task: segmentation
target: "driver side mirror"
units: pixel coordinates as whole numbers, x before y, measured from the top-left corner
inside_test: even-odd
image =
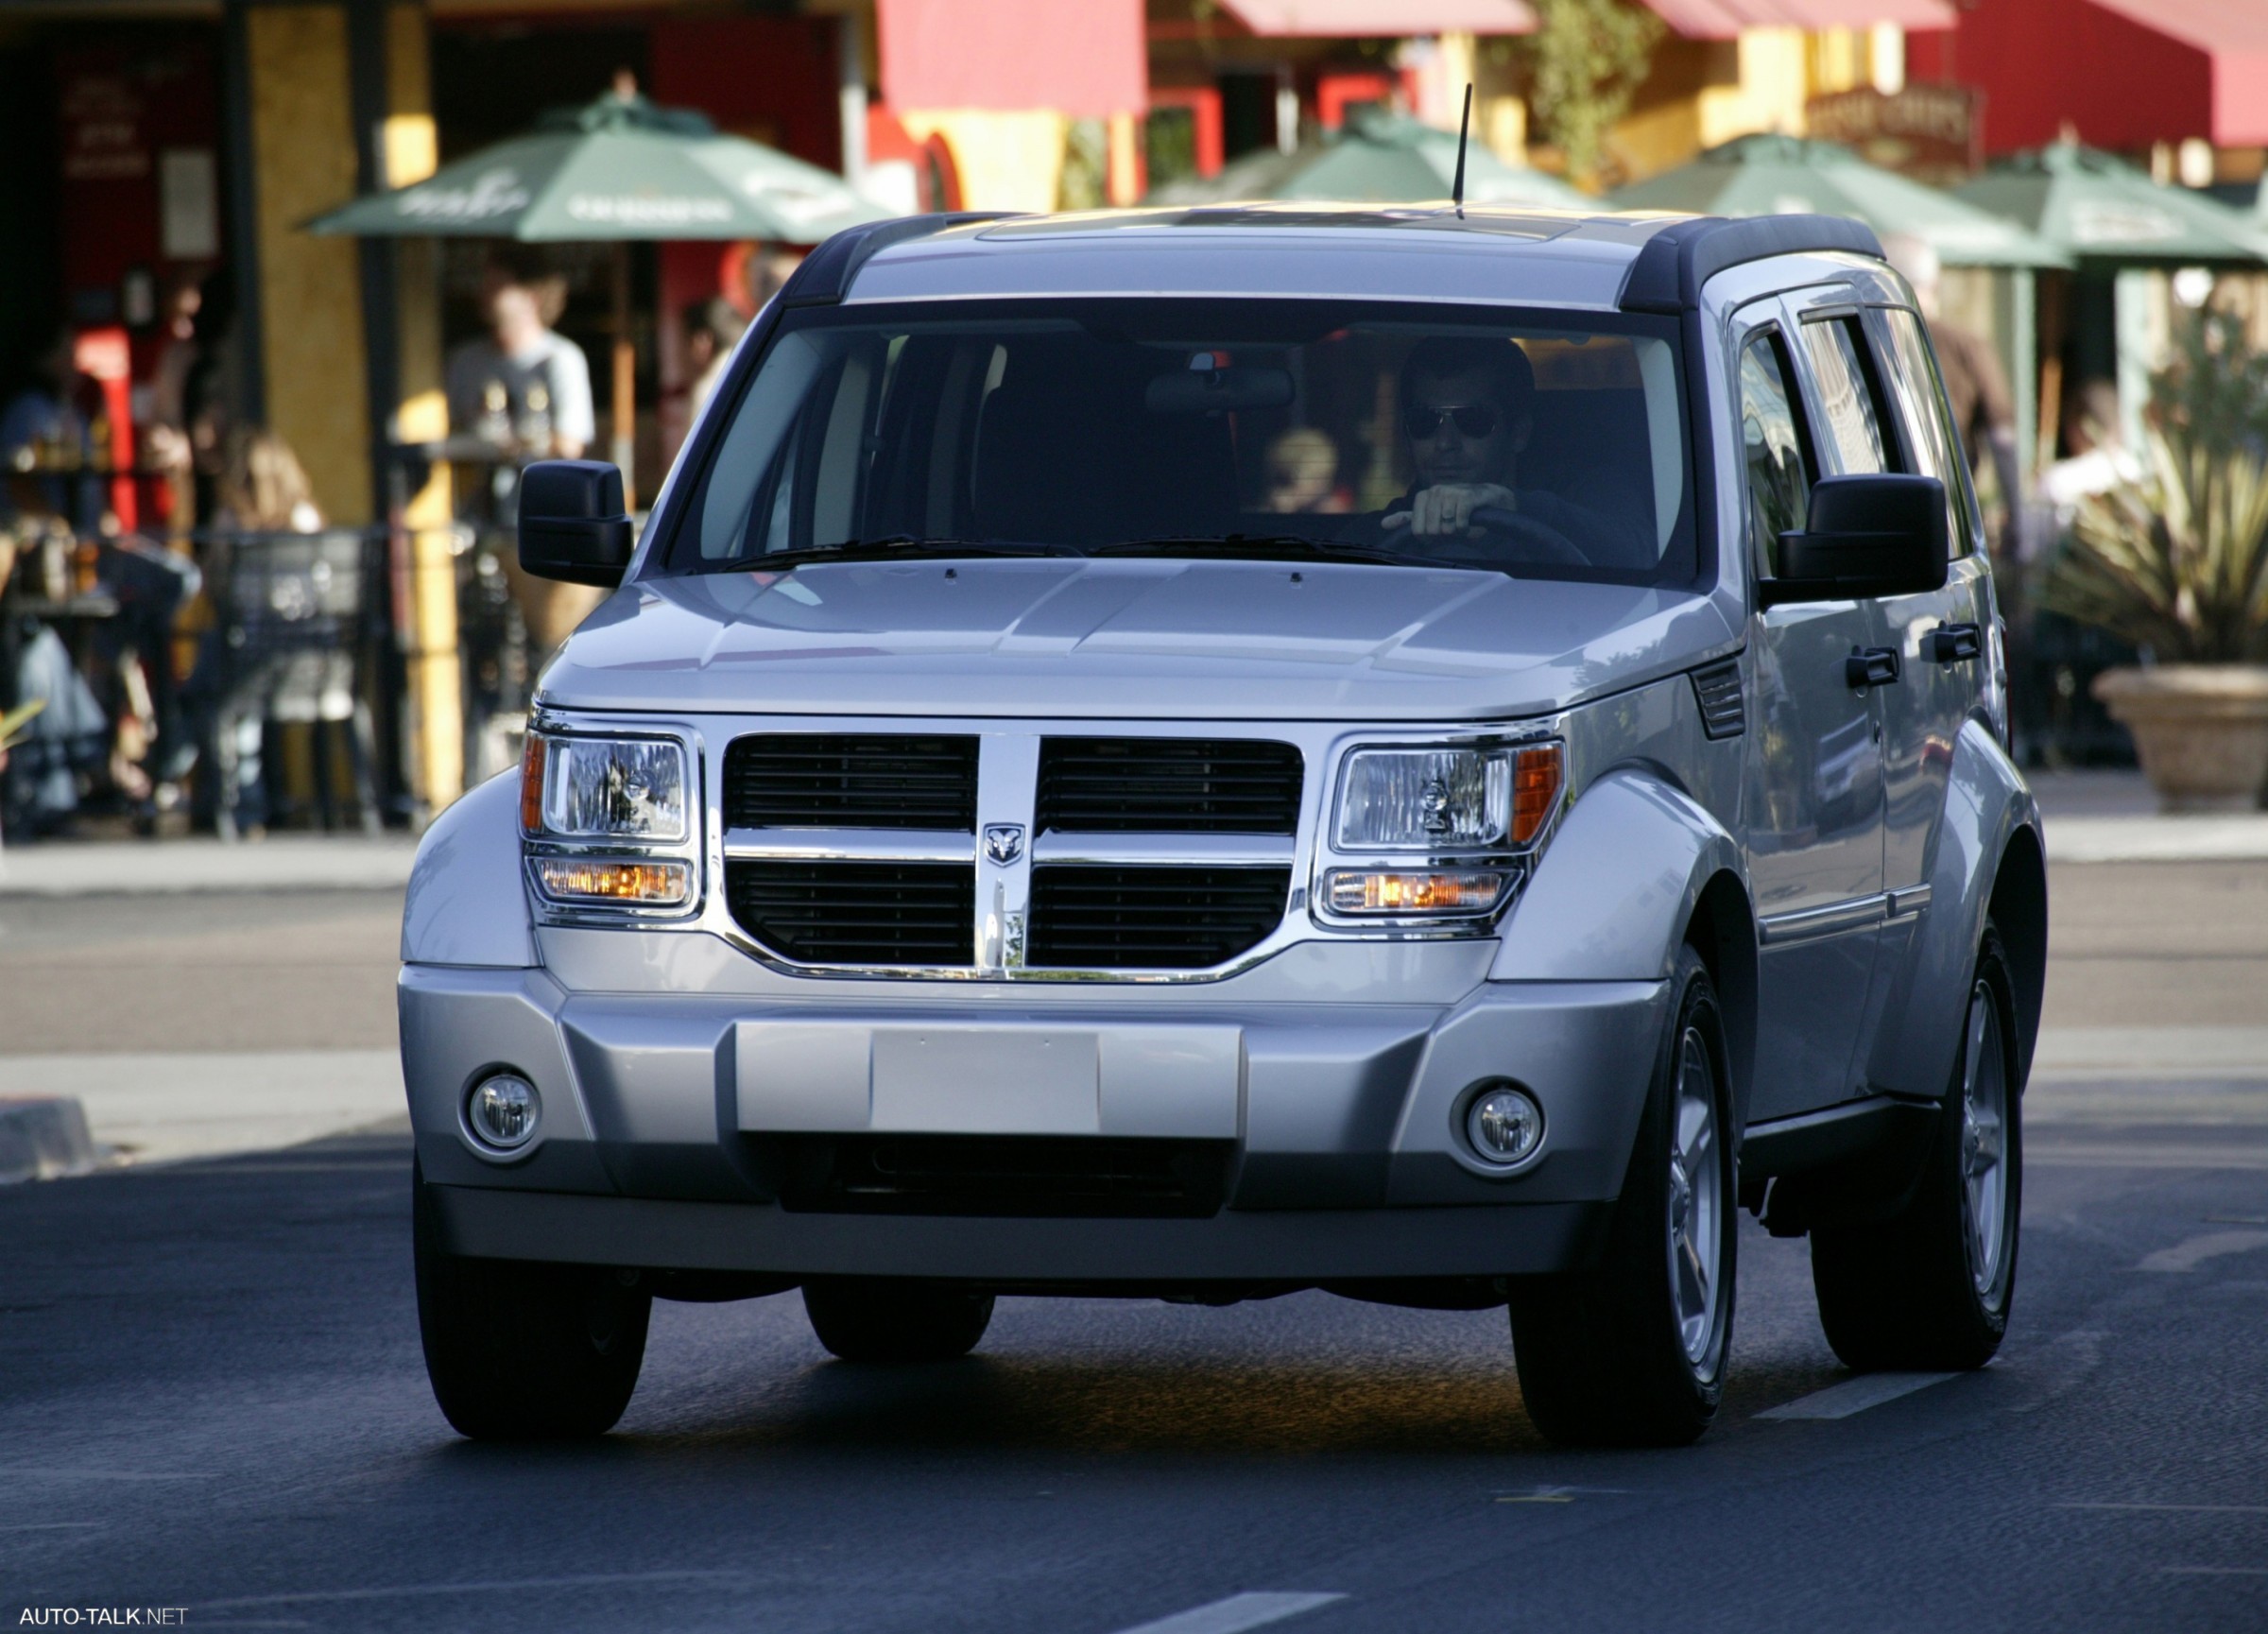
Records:
[[[1941,589],[1947,581],[1950,552],[1945,486],[1935,477],[1896,473],[1824,477],[1812,488],[1808,529],[1779,535],[1778,576],[1759,584],[1759,606],[1911,594]]]
[[[518,553],[522,569],[532,576],[610,588],[621,583],[634,547],[634,528],[626,507],[624,484],[619,468],[606,461],[562,459],[534,462],[522,471],[518,493]]]

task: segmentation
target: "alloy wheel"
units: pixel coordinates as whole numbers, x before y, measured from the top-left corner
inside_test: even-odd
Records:
[[[1667,1245],[1673,1296],[1682,1346],[1688,1362],[1698,1367],[1710,1356],[1718,1322],[1717,1284],[1721,1274],[1723,1184],[1719,1159],[1714,1070],[1709,1046],[1698,1028],[1688,1026],[1680,1041],[1674,1118],[1674,1144],[1668,1169]]]
[[[2007,1075],[1998,1003],[1987,985],[1981,979],[1972,989],[1966,1032],[1961,1104],[1961,1159],[1964,1193],[1964,1230],[1970,1272],[1977,1293],[1990,1298],[1999,1283],[2007,1247],[2005,1144]]]

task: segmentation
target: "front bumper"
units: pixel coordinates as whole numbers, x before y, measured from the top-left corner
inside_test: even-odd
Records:
[[[1017,1283],[1461,1277],[1546,1272],[1573,1264],[1601,1208],[1618,1194],[1660,1035],[1665,983],[1483,983],[1450,1004],[1240,1002],[1236,996],[1091,990],[1008,1004],[912,998],[848,981],[787,999],[741,994],[569,991],[547,972],[407,965],[399,983],[404,1064],[420,1162],[455,1250],[476,1255],[775,1274],[923,1276]],[[1201,1218],[985,1217],[810,1212],[782,1206],[761,1148],[777,1137],[875,1134],[1132,1137],[1221,1143],[1229,1152],[1226,1206]],[[1545,1146],[1519,1174],[1491,1174],[1459,1144],[1456,1111],[1471,1085],[1515,1078],[1544,1106]],[[472,1084],[501,1067],[527,1075],[543,1099],[538,1141],[510,1162],[483,1154],[463,1124],[463,1100]]]

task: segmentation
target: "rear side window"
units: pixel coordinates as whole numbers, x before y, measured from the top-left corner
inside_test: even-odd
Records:
[[[1806,523],[1813,467],[1805,444],[1801,413],[1780,335],[1774,330],[1755,336],[1743,351],[1740,376],[1742,429],[1746,479],[1751,556],[1760,577],[1771,577],[1776,571],[1778,539],[1782,532],[1800,531]]]
[[[1819,387],[1826,430],[1837,451],[1841,472],[1849,474],[1876,473],[1893,469],[1895,439],[1885,434],[1887,416],[1872,362],[1855,315],[1805,321],[1801,331]]]
[[[1975,549],[1975,534],[1971,526],[1965,470],[1958,453],[1959,445],[1927,337],[1917,314],[1902,308],[1884,311],[1893,349],[1892,383],[1918,473],[1939,478],[1945,486],[1949,513],[1949,535],[1954,555],[1967,555]]]

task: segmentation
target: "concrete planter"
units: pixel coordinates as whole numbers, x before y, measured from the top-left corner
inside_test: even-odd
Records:
[[[2108,670],[2094,679],[2092,692],[2135,738],[2141,764],[2166,812],[2248,811],[2259,805],[2268,784],[2268,666],[2178,664]]]

